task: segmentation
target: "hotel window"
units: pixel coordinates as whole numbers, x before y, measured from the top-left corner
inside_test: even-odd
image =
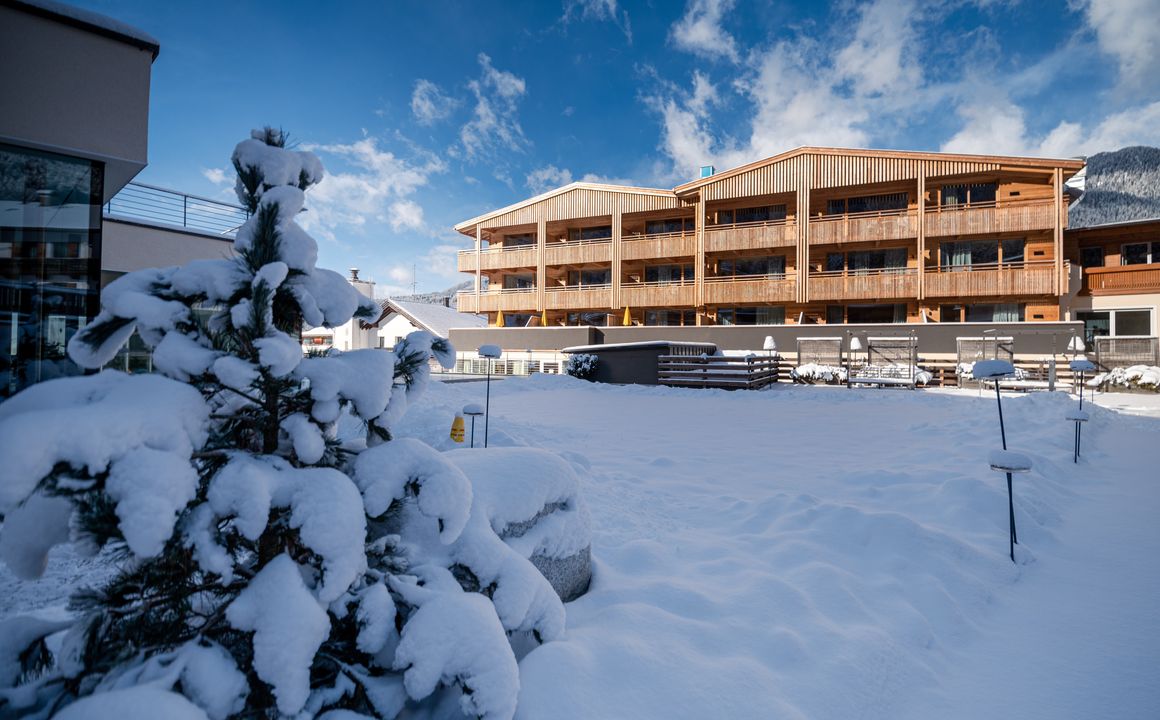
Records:
[[[1083,311],[1076,313],[1077,319],[1084,322],[1085,330],[1085,340],[1090,350],[1094,350],[1094,341],[1095,337],[1112,336],[1152,336],[1152,309],[1122,309],[1106,311]]]
[[[939,313],[940,322],[962,322],[963,318],[963,305],[952,304],[950,305],[941,305]]]
[[[717,268],[717,275],[721,277],[738,276],[768,276],[780,279],[784,278],[786,262],[785,256],[770,256],[766,257],[726,259],[719,260]]]
[[[964,184],[945,186],[941,189],[940,200],[940,206],[947,207],[962,205],[977,205],[994,203],[997,195],[997,183],[984,183],[980,184]]]
[[[721,210],[717,212],[716,224],[724,224],[766,222],[785,220],[787,213],[787,206],[783,204]]]
[[[535,275],[531,274],[518,275],[511,274],[503,276],[503,289],[512,290],[530,290],[535,288]]]
[[[646,310],[644,314],[644,325],[649,326],[691,326],[695,324],[695,313],[691,310],[680,311],[676,310]]]
[[[999,241],[991,240],[964,242],[945,242],[940,245],[941,266],[944,270],[953,269],[967,269],[976,265],[997,265],[1000,261],[999,254],[1002,247],[1003,263],[1022,263],[1025,258],[1025,240],[1021,239]]]
[[[503,241],[503,247],[529,246],[537,244],[536,235],[531,233],[506,235]]]
[[[67,357],[66,344],[73,334],[97,313],[100,281],[101,204],[103,193],[103,164],[0,143],[0,206],[6,210],[0,216],[0,399],[42,379],[81,372]]]
[[[874,270],[884,270],[890,272],[901,272],[906,269],[907,261],[907,251],[903,248],[895,249],[851,252],[846,255],[850,271],[855,274],[868,274]]]
[[[1160,242],[1142,242],[1138,243],[1123,244],[1121,251],[1121,265],[1127,265],[1160,263]]]
[[[570,228],[568,231],[568,240],[573,242],[596,241],[610,239],[612,235],[611,226],[598,226],[583,228]]]
[[[827,201],[826,210],[826,215],[835,215],[871,212],[882,212],[908,209],[908,193],[892,193],[886,194],[836,199]]]
[[[646,221],[645,228],[646,235],[686,232],[692,232],[695,230],[693,218],[673,218],[669,219]]]
[[[1105,260],[1104,248],[1101,246],[1080,247],[1080,263],[1083,268],[1098,267],[1103,267]]]
[[[904,302],[894,304],[860,305],[850,305],[847,309],[847,322],[851,324],[874,324],[905,323],[907,306]]]
[[[657,265],[646,267],[644,276],[645,282],[656,283],[679,283],[683,281],[693,282],[693,265]]]
[[[608,325],[608,314],[601,312],[584,312],[580,313],[567,313],[567,324],[571,326],[595,326],[602,327]]]
[[[1023,321],[1025,316],[1025,306],[1021,304],[1009,303],[1002,303],[998,304],[972,304],[965,307],[966,322],[1010,322]]]
[[[826,324],[843,324],[845,317],[845,307],[838,305],[830,305],[826,307]]]
[[[785,308],[781,306],[761,306],[756,307],[720,308],[717,312],[717,324],[722,325],[780,325],[785,323]]]
[[[602,286],[610,284],[611,270],[609,269],[595,270],[569,271],[567,275],[567,285],[571,287]]]

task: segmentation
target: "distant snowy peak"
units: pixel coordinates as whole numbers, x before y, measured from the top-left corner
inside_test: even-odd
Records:
[[[1099,153],[1088,158],[1082,185],[1078,187],[1083,193],[1080,198],[1069,210],[1069,229],[1079,229],[1111,224],[1147,220],[1160,218],[1160,148],[1144,146],[1131,146],[1116,151]]]

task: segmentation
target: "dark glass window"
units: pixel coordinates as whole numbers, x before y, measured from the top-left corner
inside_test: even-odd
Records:
[[[866,273],[873,270],[902,270],[906,268],[906,261],[907,251],[901,248],[897,249],[866,251],[859,251],[848,253],[849,270],[858,273]]]
[[[570,271],[569,270],[566,283],[570,286],[606,285],[610,283],[610,279],[611,273],[610,269]]]
[[[690,310],[681,311],[679,310],[646,310],[644,314],[644,324],[647,326],[690,326],[695,324],[694,311]]]
[[[845,268],[845,255],[841,253],[828,253],[826,259],[826,272],[842,272]]]
[[[1107,312],[1080,311],[1076,313],[1076,318],[1084,323],[1085,343],[1090,350],[1094,350],[1095,340],[1096,337],[1104,337],[1110,335],[1110,314]]]
[[[646,221],[645,228],[646,234],[655,234],[685,232],[690,232],[694,231],[694,222],[693,218],[674,218],[670,219]]]
[[[905,210],[908,205],[908,197],[906,193],[892,193],[880,195],[862,196],[827,201],[826,214],[830,215],[847,213],[882,212],[886,211]]]
[[[1025,306],[1021,304],[1008,303],[1000,304],[982,304],[966,305],[966,322],[1010,322],[1023,321]]]
[[[1021,239],[1014,239],[1010,240],[1003,240],[1001,244],[1002,248],[1002,263],[1007,264],[1022,263],[1025,259],[1025,240]]]
[[[850,305],[847,309],[847,321],[852,324],[867,323],[906,323],[906,304],[884,304],[882,305]]]
[[[780,306],[761,306],[755,307],[722,308],[717,311],[717,322],[721,325],[760,325],[785,324],[785,308]]]
[[[994,203],[997,193],[997,183],[982,183],[980,184],[963,184],[946,186],[942,188],[940,201],[942,206],[953,206],[957,205]]]
[[[601,312],[585,312],[581,313],[569,313],[567,316],[567,324],[575,326],[579,325],[583,326],[586,325],[603,327],[608,325],[608,314]]]
[[[583,228],[572,228],[568,230],[568,237],[569,241],[590,241],[610,239],[612,235],[611,226],[598,226]]]
[[[518,275],[516,274],[511,274],[503,276],[503,289],[533,289],[535,286],[535,275],[531,274]]]
[[[716,224],[748,223],[755,222],[768,222],[784,220],[787,214],[787,207],[784,203],[776,205],[771,205],[722,210],[717,212]]]
[[[1151,310],[1118,310],[1115,314],[1116,336],[1151,336]]]
[[[37,381],[81,372],[67,357],[66,346],[70,337],[97,312],[99,303],[101,206],[103,191],[103,165],[90,161],[0,144],[0,263],[0,398],[6,397]]]
[[[683,281],[693,281],[693,265],[659,265],[645,267],[645,282],[662,282],[675,283]]]
[[[504,247],[509,247],[533,245],[537,243],[536,235],[532,233],[527,233],[523,234],[517,234],[505,236],[503,242]]]
[[[1123,244],[1121,254],[1121,265],[1147,264],[1155,262],[1160,262],[1160,242],[1154,243],[1141,242],[1137,243]]]
[[[826,307],[826,320],[827,324],[842,324],[844,321],[844,307],[837,305],[830,305]]]
[[[769,256],[767,257],[723,259],[718,262],[718,276],[758,276],[763,275],[784,276],[785,270],[785,256]]]
[[[1103,246],[1092,246],[1090,247],[1084,247],[1080,248],[1080,260],[1082,268],[1097,267],[1103,267],[1105,260]]]
[[[963,307],[960,305],[940,305],[940,322],[961,322]]]

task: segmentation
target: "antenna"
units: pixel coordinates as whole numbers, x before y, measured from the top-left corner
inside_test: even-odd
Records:
[[[413,263],[413,277],[411,285],[412,289],[412,295],[415,295],[417,292],[417,282],[416,267]]]

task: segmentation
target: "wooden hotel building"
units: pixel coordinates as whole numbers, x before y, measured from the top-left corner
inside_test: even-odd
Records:
[[[491,325],[713,325],[1045,321],[1061,320],[1061,298],[1068,296],[1070,268],[1064,249],[1068,197],[1063,184],[1085,165],[1077,160],[804,147],[667,189],[575,183],[462,222],[454,228],[474,240],[474,248],[458,253],[458,269],[474,276],[473,288],[458,295],[458,310],[486,314]]]

